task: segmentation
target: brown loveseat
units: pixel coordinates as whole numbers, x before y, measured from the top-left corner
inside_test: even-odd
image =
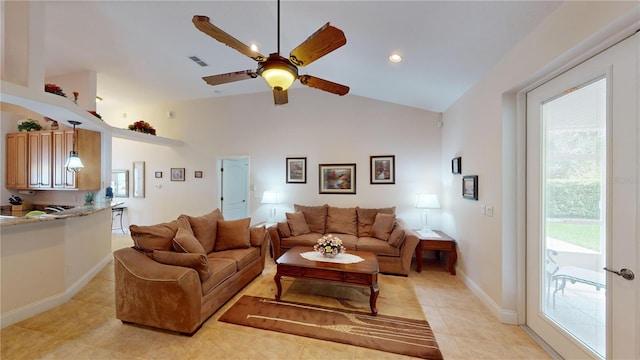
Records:
[[[362,250],[376,253],[378,257],[380,272],[401,275],[409,275],[412,258],[419,240],[415,234],[400,220],[395,217],[395,207],[371,209],[357,207],[351,208],[340,208],[327,205],[315,206],[305,206],[294,204],[295,213],[286,213],[287,221],[280,222],[268,229],[273,249],[274,260],[293,246],[313,246],[320,237],[326,234],[333,234],[339,236],[347,250]]]
[[[263,271],[265,262],[268,236],[265,227],[250,227],[250,218],[225,222],[218,208],[211,213],[200,217],[184,215],[171,222],[150,226],[130,225],[131,235],[134,241],[134,247],[121,249],[114,253],[116,317],[124,322],[130,322],[189,334],[193,334],[219,308]]]

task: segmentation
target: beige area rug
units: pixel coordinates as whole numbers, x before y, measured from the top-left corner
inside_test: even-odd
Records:
[[[285,301],[278,302],[271,298],[267,298],[244,295],[220,317],[219,321],[279,332],[336,342],[427,359],[443,359],[433,333],[427,321],[382,315],[373,315],[365,312]]]

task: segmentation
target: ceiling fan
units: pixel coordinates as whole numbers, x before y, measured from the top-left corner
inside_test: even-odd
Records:
[[[251,79],[261,76],[273,88],[274,104],[279,105],[288,104],[288,97],[287,90],[297,78],[304,85],[339,95],[346,95],[349,91],[349,87],[313,76],[307,75],[298,75],[298,67],[305,66],[346,44],[346,39],[343,32],[327,23],[309,37],[291,52],[288,59],[280,56],[280,0],[278,0],[277,15],[277,23],[278,48],[277,53],[271,53],[267,58],[212,24],[207,16],[194,16],[192,21],[199,30],[226,45],[253,59],[258,62],[258,70],[247,70],[209,76],[202,79],[210,85],[218,85],[247,79]]]

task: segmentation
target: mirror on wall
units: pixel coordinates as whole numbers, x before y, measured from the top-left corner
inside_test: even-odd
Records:
[[[129,198],[129,189],[128,185],[129,175],[129,170],[112,170],[112,176],[111,185],[113,192],[114,197],[119,198]]]
[[[133,161],[133,198],[145,198],[145,161]]]

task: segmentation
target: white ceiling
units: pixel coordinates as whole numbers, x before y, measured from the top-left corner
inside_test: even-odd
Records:
[[[308,74],[349,86],[351,94],[432,111],[444,111],[478,80],[510,49],[558,6],[561,2],[531,1],[282,1],[281,6],[281,54],[287,57],[289,52],[327,22],[344,31],[347,39],[346,45],[300,70],[300,74]],[[256,43],[264,56],[277,51],[277,6],[275,0],[260,1],[47,1],[45,7],[46,75],[55,76],[92,69],[98,73],[98,95],[104,98],[97,111],[114,110],[127,106],[178,100],[261,92],[265,92],[265,102],[273,102],[269,86],[260,78],[212,87],[200,80],[204,76],[257,68],[256,62],[200,32],[191,22],[193,15],[209,16],[212,23],[246,44]],[[388,56],[393,52],[399,52],[405,60],[398,64],[389,63]],[[187,58],[195,55],[210,65],[202,68]],[[297,82],[289,92],[289,102],[295,102],[295,89],[302,86]]]

